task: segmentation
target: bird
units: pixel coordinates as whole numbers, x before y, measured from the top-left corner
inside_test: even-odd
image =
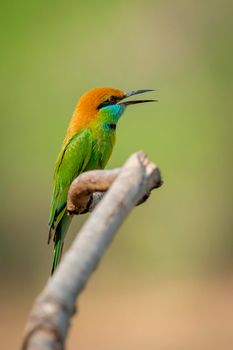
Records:
[[[124,100],[129,97],[155,90],[150,89],[138,90],[127,92],[112,88],[93,88],[80,97],[73,114],[64,139],[61,150],[56,161],[53,180],[53,190],[50,208],[48,245],[53,237],[54,245],[54,249],[53,262],[51,274],[55,271],[61,259],[64,241],[67,232],[73,216],[68,215],[66,209],[68,191],[71,184],[76,177],[85,171],[97,169],[104,169],[111,155],[115,142],[116,127],[119,120],[126,108],[130,105],[158,101],[156,100]]]

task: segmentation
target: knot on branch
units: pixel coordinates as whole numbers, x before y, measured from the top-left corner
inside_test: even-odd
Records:
[[[160,172],[156,165],[152,163],[144,152],[140,151],[130,157],[126,164],[122,168],[118,168],[111,170],[94,170],[83,173],[76,178],[72,183],[69,190],[67,204],[67,211],[69,215],[78,214],[82,214],[93,211],[93,210],[103,197],[106,191],[108,191],[115,180],[120,174],[128,170],[130,173],[131,180],[135,186],[140,186],[137,182],[136,170],[142,172],[144,181],[148,182],[143,194],[136,205],[141,204],[147,200],[152,190],[161,186],[162,182]]]

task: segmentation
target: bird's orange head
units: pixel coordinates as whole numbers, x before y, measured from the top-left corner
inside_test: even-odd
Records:
[[[109,88],[93,88],[82,96],[79,101],[77,107],[80,111],[80,112],[91,115],[98,113],[99,110],[104,106],[111,105],[115,104],[121,100],[125,97],[125,93],[122,91],[117,89]]]
[[[126,93],[121,90],[110,88],[94,88],[84,94],[79,100],[73,115],[68,131],[67,137],[69,138],[73,133],[78,131],[90,125],[90,123],[95,122],[104,115],[106,117],[115,118],[117,122],[124,111],[126,106],[133,104],[145,102],[150,102],[155,100],[146,100],[122,101],[126,98],[138,94],[154,90],[139,90],[133,91]]]

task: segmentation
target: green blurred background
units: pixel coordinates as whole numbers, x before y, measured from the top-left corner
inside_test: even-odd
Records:
[[[233,20],[233,1],[184,1],[128,1],[108,2],[101,0],[97,2],[59,1],[26,1],[1,3],[1,146],[1,233],[0,256],[1,290],[1,320],[2,340],[8,349],[18,346],[25,321],[32,302],[47,280],[51,266],[52,247],[46,244],[48,229],[47,225],[52,184],[53,166],[69,120],[79,96],[92,87],[115,87],[126,91],[153,87],[157,92],[147,96],[159,98],[159,103],[130,107],[123,116],[117,131],[117,142],[108,168],[121,166],[131,153],[141,149],[161,168],[164,181],[163,187],[155,192],[144,205],[135,209],[122,227],[83,297],[80,318],[72,330],[69,349],[84,348],[113,349],[207,349],[207,342],[213,350],[218,338],[208,335],[208,331],[198,337],[194,325],[204,318],[199,314],[195,318],[189,308],[204,285],[202,298],[210,299],[211,292],[220,286],[219,301],[230,285],[233,258],[232,247],[232,187],[233,105],[232,101],[233,73]],[[67,248],[88,216],[74,219],[66,244]],[[232,316],[225,326],[224,341],[232,333]],[[211,334],[211,312],[206,312],[208,329]],[[132,316],[139,304],[142,310],[137,312],[138,324]],[[211,311],[217,300],[208,306]],[[184,305],[183,294],[188,301]],[[228,297],[233,307],[233,298]],[[184,317],[180,319],[180,309]]]

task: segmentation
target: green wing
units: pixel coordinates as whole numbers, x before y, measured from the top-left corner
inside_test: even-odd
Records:
[[[84,170],[90,158],[92,151],[92,140],[91,133],[87,128],[79,133],[75,134],[69,141],[62,149],[58,157],[54,174],[54,187],[51,205],[49,223],[50,226],[53,227],[59,223],[59,219],[63,216],[64,211],[66,207],[67,197],[68,192],[70,185],[75,178]]]

